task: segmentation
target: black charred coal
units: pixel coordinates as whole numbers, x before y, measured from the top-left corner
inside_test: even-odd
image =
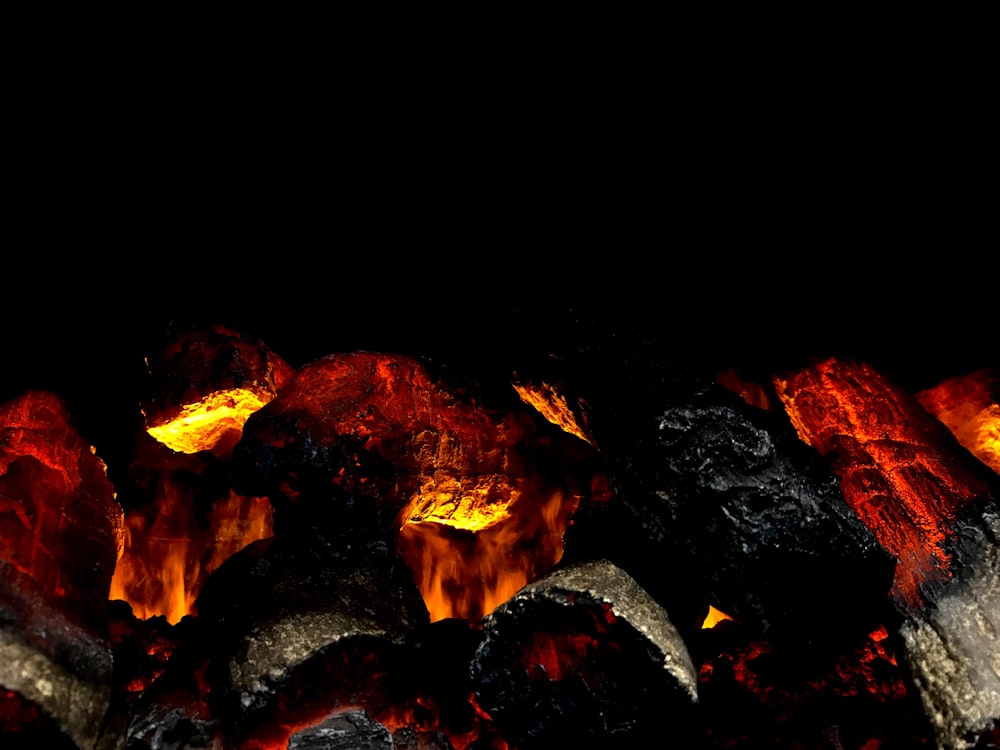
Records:
[[[310,546],[308,539],[283,540],[274,537],[248,545],[214,572],[195,604],[214,653],[206,674],[212,692],[214,712],[227,720],[226,734],[238,737],[274,719],[277,711],[290,716],[311,715],[319,706],[329,710],[344,705],[378,705],[386,698],[384,680],[418,628],[428,624],[429,615],[408,571],[383,547],[333,551],[319,543]]]
[[[297,732],[290,737],[287,746],[289,750],[395,750],[392,736],[386,727],[373,720],[362,710],[355,709],[343,712],[329,718],[317,725]]]
[[[207,687],[201,677],[212,655],[214,646],[205,640],[201,619],[187,615],[173,626],[161,615],[144,620],[135,618],[127,601],[112,601],[109,610],[109,629],[111,633],[115,668],[113,700],[100,750],[167,750],[217,748],[226,745],[221,723],[213,713]]]
[[[478,702],[493,719],[509,742],[520,750],[556,747],[634,747],[666,724],[678,747],[693,747],[702,730],[698,722],[696,674],[683,641],[665,613],[631,577],[604,559],[557,568],[524,588],[484,619],[483,638],[471,667]]]
[[[52,722],[42,722],[47,726],[57,726],[64,738],[53,738],[54,745],[69,740],[78,748],[92,750],[100,737],[111,699],[113,670],[110,644],[103,635],[85,628],[74,618],[70,618],[39,590],[34,580],[0,560],[0,691],[10,691],[38,707]],[[4,746],[7,738],[0,735]]]
[[[533,377],[561,383],[570,401],[586,412],[595,443],[607,462],[612,499],[581,505],[565,538],[566,560],[606,556],[623,568],[667,608],[678,628],[687,635],[699,627],[709,604],[759,628],[771,638],[806,639],[804,651],[847,634],[864,634],[882,622],[895,562],[845,503],[836,477],[815,452],[799,440],[791,425],[715,383],[705,372],[678,364],[641,341],[629,340],[607,352],[584,346],[550,362]],[[596,368],[601,359],[620,356],[618,369]],[[599,370],[601,378],[587,375]]]
[[[131,750],[215,750],[220,747],[221,738],[218,721],[200,716],[194,709],[190,697],[182,694],[177,697],[177,703],[172,705],[168,696],[159,693],[156,700],[142,700],[136,706],[128,728],[126,749]]]

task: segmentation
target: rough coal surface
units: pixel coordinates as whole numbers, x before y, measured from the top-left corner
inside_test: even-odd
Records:
[[[809,650],[825,642],[837,642],[840,635],[863,633],[879,625],[886,613],[886,593],[891,585],[894,561],[845,503],[835,475],[810,448],[801,443],[788,424],[771,413],[747,404],[736,395],[711,382],[681,379],[647,405],[633,405],[643,416],[630,434],[610,433],[604,436],[604,450],[609,456],[614,502],[596,509],[592,520],[581,514],[581,540],[567,539],[567,546],[575,555],[574,544],[587,554],[607,536],[607,553],[665,605],[682,628],[696,628],[709,603],[742,621],[754,623],[768,637],[802,640]],[[678,575],[664,576],[662,570],[676,571]]]
[[[353,710],[336,715],[315,726],[300,731],[291,736],[288,743],[288,750],[391,750],[395,747],[392,736],[386,727],[373,720],[362,710]]]
[[[1000,631],[1000,509],[991,503],[970,505],[957,520],[948,548],[952,556],[953,575],[947,583],[934,589],[930,605],[922,617],[907,617],[900,630],[905,646],[905,656],[916,681],[928,716],[934,726],[939,746],[948,750],[975,748],[979,739],[988,735],[1000,717],[1000,650],[996,636]]]
[[[215,649],[208,676],[218,713],[232,723],[229,731],[239,734],[247,727],[265,722],[279,697],[309,690],[318,701],[329,691],[331,704],[364,698],[365,681],[388,666],[378,664],[378,657],[393,658],[397,650],[410,639],[415,629],[428,623],[427,610],[407,571],[383,548],[359,550],[354,558],[321,546],[310,547],[307,540],[282,541],[275,537],[252,544],[229,559],[214,573],[196,603],[207,641]],[[347,688],[337,688],[340,679]]]
[[[69,737],[81,747],[92,746],[99,735],[111,699],[112,677],[111,645],[98,633],[86,629],[59,609],[54,607],[46,594],[38,590],[35,581],[0,561],[0,688],[20,694],[23,698],[36,704]]]
[[[478,702],[492,716],[507,739],[517,748],[544,748],[560,743],[580,746],[627,747],[644,738],[667,718],[673,737],[694,739],[699,733],[695,672],[684,644],[664,612],[628,575],[604,559],[560,568],[531,583],[485,618],[484,636],[471,667]]]

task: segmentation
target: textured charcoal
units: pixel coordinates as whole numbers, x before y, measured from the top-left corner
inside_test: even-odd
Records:
[[[127,735],[127,750],[218,750],[223,746],[217,721],[198,718],[196,713],[187,706],[171,706],[156,702],[141,702],[132,712]]]
[[[478,703],[490,714],[508,741],[521,750],[559,746],[631,747],[665,721],[669,723],[671,736],[692,742],[698,733],[696,674],[683,641],[663,610],[628,575],[604,559],[560,567],[527,586],[485,618],[483,638],[471,667]]]
[[[428,624],[427,610],[410,577],[384,549],[363,549],[352,560],[296,539],[284,544],[277,537],[255,543],[230,558],[212,575],[197,602],[199,616],[214,653],[208,676],[218,713],[231,724],[226,731],[238,735],[268,722],[279,699],[288,708],[292,693],[305,702],[314,700],[334,707],[342,701],[380,701],[381,677],[417,628]],[[301,710],[310,711],[314,707],[302,705]]]
[[[645,428],[608,451],[619,460],[611,465],[614,501],[593,510],[593,519],[581,512],[578,526],[567,535],[568,555],[602,544],[601,529],[610,530],[607,553],[667,607],[682,629],[697,627],[708,603],[757,628],[771,638],[802,642],[814,654],[821,643],[835,649],[842,638],[867,633],[883,620],[895,562],[844,502],[834,473],[779,420],[712,383],[674,392],[671,404],[648,416]],[[678,571],[679,575],[663,576],[663,569]],[[571,535],[584,534],[578,543]]]
[[[387,728],[372,720],[363,710],[354,710],[338,714],[315,726],[297,732],[290,737],[287,750],[392,750],[395,746],[391,735]]]
[[[977,747],[980,739],[988,736],[1000,720],[1000,646],[997,639],[1000,632],[1000,510],[993,503],[985,508],[973,506],[960,516],[953,530],[954,534],[947,547],[956,570],[953,576],[934,593],[932,603],[923,617],[906,617],[900,629],[905,648],[905,657],[918,688],[926,710],[936,729],[939,745],[946,750]]]
[[[442,732],[420,732],[408,727],[400,729],[393,733],[393,744],[394,750],[454,750],[454,746]]]
[[[91,750],[100,736],[112,694],[112,658],[110,645],[99,633],[86,629],[59,609],[54,608],[45,593],[39,591],[34,580],[0,561],[0,689],[12,691],[38,706],[78,748]]]
[[[1000,495],[1000,478],[959,444],[943,424],[925,411],[915,397],[866,362],[831,358],[775,380],[776,389],[800,434],[822,454],[839,475],[846,499],[898,560],[890,599],[897,611],[903,654],[942,750],[970,749],[991,732],[1000,711],[1000,654],[995,637],[1000,630],[1000,553],[997,499]]]
[[[417,497],[454,496],[456,508],[470,496],[486,507],[508,504],[518,481],[536,469],[527,460],[523,438],[532,431],[537,415],[524,407],[514,413],[515,398],[512,389],[503,407],[486,407],[462,378],[447,378],[418,359],[385,353],[355,352],[324,357],[303,367],[277,397],[249,418],[232,458],[237,492],[253,496],[269,496],[275,508],[275,534],[281,534],[283,527],[311,526],[333,542],[362,537],[394,540],[402,513]]]

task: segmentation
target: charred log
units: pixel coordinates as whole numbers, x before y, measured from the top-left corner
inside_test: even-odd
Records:
[[[916,398],[866,363],[829,359],[775,380],[776,389],[800,435],[826,457],[840,478],[846,500],[898,560],[890,598],[900,616],[904,653],[941,748],[971,748],[989,731],[1000,714],[1000,675],[996,635],[1000,630],[1000,515],[997,510],[998,476],[972,457],[943,425],[924,410]]]
[[[696,675],[683,641],[663,610],[628,575],[607,561],[599,560],[558,568],[530,584],[484,619],[483,638],[471,667],[478,701],[518,750],[564,746],[634,747],[641,739],[659,734],[678,747],[691,747],[698,735]]]
[[[340,713],[325,720],[321,723],[295,733],[290,738],[287,746],[289,750],[392,750],[396,747],[391,734],[386,727],[374,721],[362,710],[352,710]]]

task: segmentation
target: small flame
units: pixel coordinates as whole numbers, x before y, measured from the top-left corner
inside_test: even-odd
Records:
[[[131,605],[134,615],[142,619],[163,615],[170,624],[177,624],[185,615],[194,614],[194,603],[207,576],[233,554],[252,542],[272,535],[273,509],[266,498],[248,498],[233,494],[215,503],[210,514],[208,529],[199,525],[187,496],[165,484],[153,509],[132,511],[126,514],[126,543],[111,582],[110,599],[125,600]]]
[[[717,609],[713,606],[709,605],[709,610],[701,626],[702,629],[709,629],[714,627],[719,623],[726,620],[733,621],[734,619],[729,615]]]
[[[147,427],[147,432],[158,441],[175,451],[189,454],[214,448],[229,434],[240,433],[248,417],[265,405],[272,396],[261,391],[244,388],[236,388],[210,393],[198,402],[185,405],[174,418],[164,423]]]

